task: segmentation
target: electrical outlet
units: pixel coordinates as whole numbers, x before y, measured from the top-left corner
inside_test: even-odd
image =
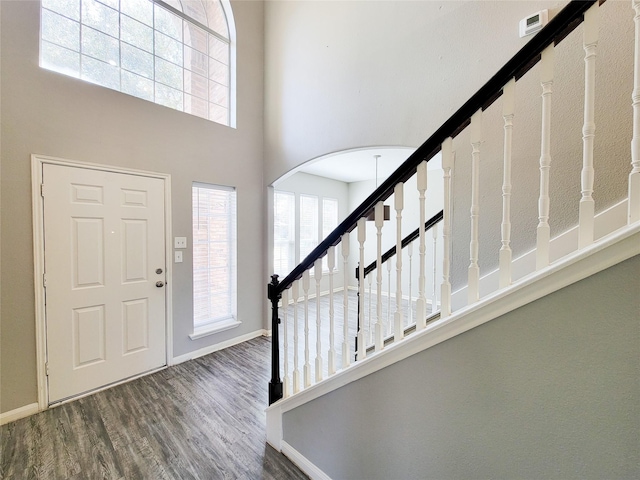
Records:
[[[179,249],[183,249],[187,248],[187,238],[185,237],[175,237],[174,242],[174,248]]]

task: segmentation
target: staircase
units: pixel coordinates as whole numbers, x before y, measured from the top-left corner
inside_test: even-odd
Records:
[[[347,472],[362,472],[362,478],[390,478],[381,472],[406,472],[397,478],[462,478],[464,469],[444,468],[446,454],[429,458],[431,473],[404,467],[413,463],[389,440],[389,448],[368,458],[357,440],[336,450],[331,446],[354,433],[336,431],[357,417],[356,429],[362,438],[396,437],[402,447],[402,430],[419,435],[393,405],[408,403],[424,409],[439,395],[397,384],[396,377],[411,382],[439,371],[438,353],[472,341],[467,333],[479,337],[536,306],[543,311],[558,298],[570,302],[560,318],[575,321],[572,309],[585,309],[585,318],[598,309],[591,284],[596,282],[602,292],[622,281],[608,296],[620,294],[622,303],[614,321],[637,337],[638,291],[626,296],[624,276],[637,271],[640,248],[640,0],[632,0],[633,9],[617,32],[604,31],[603,15],[620,2],[573,1],[563,9],[326,238],[283,280],[274,275],[267,291],[272,307],[272,368],[267,415],[268,441],[314,478],[348,477]],[[635,44],[633,65],[614,62],[615,72],[607,70],[607,75],[633,76],[631,138],[631,154],[617,154],[621,145],[608,145],[606,163],[598,144],[611,144],[605,119],[602,138],[596,130],[597,120],[624,115],[596,97],[609,86],[596,77],[600,36]],[[552,98],[562,112],[565,104],[559,94],[571,95],[584,91],[581,100],[582,141],[572,158],[565,156],[575,130],[558,128],[564,117],[553,111]],[[427,219],[428,162],[439,155],[444,185],[443,212],[438,218]],[[628,173],[617,199],[604,207],[597,205],[596,175],[605,176],[623,161]],[[582,78],[571,78],[569,90],[563,62],[572,43],[580,43],[584,62]],[[444,442],[463,450],[483,467],[482,441],[467,450],[464,435],[451,438],[443,431],[434,439],[433,452]],[[488,464],[478,476],[541,475],[542,452],[531,462],[537,467],[510,470]],[[394,419],[395,430],[375,428],[377,424],[389,426],[388,420],[358,409],[356,404],[381,406],[378,396],[392,400],[384,416]],[[566,455],[555,472],[595,475],[597,468],[582,470],[592,458],[567,466]],[[535,174],[522,160],[532,151],[531,139],[521,132],[538,131]],[[485,212],[481,208],[490,194],[502,196],[502,212]],[[487,350],[504,353],[509,363],[519,362],[506,344],[486,345]],[[316,430],[332,424],[333,433],[301,434],[300,425],[309,422]],[[506,427],[491,434],[507,447],[519,443],[518,435],[509,441]],[[482,422],[482,409],[471,402],[455,418],[474,412],[473,422]],[[402,218],[407,201],[417,202],[420,218]],[[320,281],[327,274],[331,285],[326,307],[321,300]],[[494,392],[487,397],[507,411],[513,404]],[[632,465],[637,453],[617,458],[620,448],[611,454],[618,464]],[[332,287],[334,275],[343,275],[344,292],[335,293]],[[531,184],[540,185],[533,203],[518,193],[531,190]],[[394,248],[383,250],[383,233],[396,239]],[[402,374],[407,365],[427,372],[413,377]],[[375,258],[365,258],[366,242],[375,242]],[[623,25],[635,24],[632,42],[625,38]],[[538,351],[547,351],[556,339],[551,332]],[[535,115],[518,107],[531,104],[540,95]],[[634,361],[620,356],[617,375]],[[590,449],[569,436],[576,451],[586,452]],[[633,442],[633,433],[621,440],[615,437],[609,444]],[[499,173],[484,166],[495,162],[499,149]],[[384,202],[396,215],[385,222]],[[355,274],[347,266],[354,257],[359,265]],[[490,178],[499,178],[501,184],[492,192]],[[626,395],[638,405],[637,388]],[[322,258],[328,257],[329,274],[323,273]],[[357,399],[355,407],[344,403],[344,396]],[[638,415],[630,420],[632,433],[638,426]],[[524,429],[535,430],[535,421],[521,424]],[[349,295],[348,284],[357,289],[356,299]],[[417,229],[403,231],[408,219]],[[501,387],[509,394],[515,382]],[[565,345],[559,351],[571,351],[573,343]],[[541,390],[550,376],[540,377]],[[339,421],[341,409],[351,414]],[[526,86],[538,84],[534,95]],[[524,148],[513,142],[524,137]],[[512,323],[496,335],[506,335]],[[425,366],[416,365],[416,358],[424,359]],[[501,131],[499,148],[493,142]],[[621,478],[633,470],[619,470]],[[554,147],[564,153],[557,159]],[[610,362],[605,355],[598,364]],[[558,449],[570,448],[560,441]]]

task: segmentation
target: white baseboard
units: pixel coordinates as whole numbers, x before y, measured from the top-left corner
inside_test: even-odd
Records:
[[[303,455],[285,441],[281,441],[282,449],[282,453],[286,456],[313,480],[331,480],[331,478]]]
[[[214,352],[220,350],[236,345],[260,336],[268,336],[268,331],[264,329],[260,329],[241,336],[235,337],[229,340],[205,347],[173,358],[172,365],[176,365],[190,360],[195,359]]]
[[[32,403],[16,409],[0,414],[0,425],[2,425],[24,418],[39,412],[39,407],[38,403]]]
[[[627,200],[625,199],[596,215],[594,226],[594,237],[596,241],[627,225]],[[550,240],[550,264],[556,262],[578,250],[578,227],[574,226]],[[536,250],[535,248],[512,260],[512,279],[514,283],[536,271]],[[481,298],[499,290],[499,268],[481,276],[479,285]],[[467,306],[468,287],[465,286],[452,293],[451,300],[452,312]]]

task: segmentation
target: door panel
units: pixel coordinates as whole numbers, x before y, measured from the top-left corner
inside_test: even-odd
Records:
[[[165,271],[164,183],[161,179],[73,167],[45,164],[43,168],[46,293],[47,356],[49,368],[49,402],[53,403],[162,366],[166,364],[165,288],[155,286],[158,281],[166,282],[164,274],[156,274],[156,268]]]

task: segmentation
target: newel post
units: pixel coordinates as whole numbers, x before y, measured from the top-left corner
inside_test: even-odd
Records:
[[[269,384],[269,406],[283,397],[283,383],[280,377],[279,352],[279,326],[280,320],[278,317],[278,304],[282,294],[278,292],[278,288],[279,283],[277,273],[271,276],[271,283],[268,284],[268,297],[272,305],[272,365],[271,380]]]

